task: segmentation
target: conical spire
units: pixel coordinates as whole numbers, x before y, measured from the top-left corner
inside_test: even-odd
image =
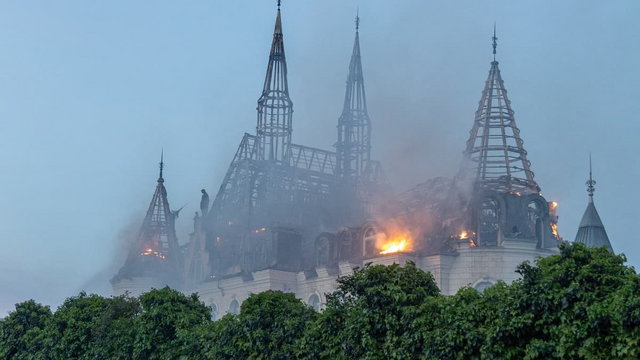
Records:
[[[591,247],[604,247],[613,253],[613,250],[604,226],[594,204],[593,197],[596,183],[592,176],[591,161],[591,155],[590,158],[590,163],[589,180],[586,182],[589,199],[588,205],[582,218],[575,240],[575,242],[579,242]]]
[[[289,97],[287,74],[287,69],[284,46],[281,18],[280,1],[278,1],[278,8],[271,50],[269,57],[268,66],[262,93],[258,101],[257,113],[257,134],[259,141],[259,157],[264,160],[279,161],[287,161],[291,141],[292,123],[292,102]]]
[[[129,256],[128,262],[150,258],[163,261],[168,262],[174,265],[178,263],[178,244],[175,229],[175,219],[168,202],[166,189],[164,185],[163,172],[164,165],[162,153],[160,165],[160,175],[157,181],[156,188],[138,235],[137,241]]]
[[[475,177],[475,183],[484,188],[500,192],[539,193],[540,189],[534,180],[534,174],[531,170],[526,151],[523,147],[523,141],[520,136],[520,132],[516,125],[514,115],[495,56],[497,41],[494,28],[494,34],[492,38],[494,56],[477,111],[465,152],[465,156],[468,161],[470,169],[465,170]]]
[[[355,39],[346,85],[346,90],[343,110],[338,122],[338,140],[336,144],[337,156],[337,171],[340,176],[351,179],[361,179],[369,174],[370,152],[371,123],[368,115],[359,41],[359,31],[360,19],[357,15]]]

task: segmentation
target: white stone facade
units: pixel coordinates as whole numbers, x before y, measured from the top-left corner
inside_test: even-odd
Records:
[[[452,295],[462,287],[469,286],[482,290],[500,280],[510,283],[520,277],[515,271],[518,265],[525,261],[534,262],[536,258],[557,254],[557,249],[537,249],[534,242],[514,239],[506,240],[501,247],[473,247],[461,240],[455,253],[421,256],[410,253],[397,253],[366,260],[374,264],[390,265],[394,263],[402,264],[412,260],[422,270],[432,273],[442,293],[446,295]],[[252,273],[250,279],[237,276],[204,282],[195,290],[205,304],[215,309],[217,319],[227,313],[238,311],[235,306],[240,304],[252,294],[268,290],[279,290],[292,293],[304,302],[318,309],[322,308],[326,302],[326,294],[335,290],[337,277],[353,274],[353,269],[363,264],[341,262],[336,272],[323,267],[316,268],[316,275],[307,277],[304,272],[295,273],[268,269]]]

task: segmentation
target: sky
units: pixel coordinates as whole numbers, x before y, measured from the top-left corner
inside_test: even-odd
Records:
[[[126,239],[138,229],[155,188],[160,152],[164,148],[165,182],[173,209],[186,205],[178,221],[178,236],[183,243],[192,228],[192,218],[199,205],[201,187],[215,194],[244,132],[255,131],[256,103],[261,91],[275,18],[275,0],[109,1],[0,1],[0,309],[2,317],[17,303],[31,298],[53,307],[82,290],[109,295],[109,279],[125,261]],[[452,176],[457,170],[490,64],[493,23],[497,23],[498,60],[532,168],[545,198],[559,202],[560,236],[572,241],[587,201],[588,156],[591,152],[596,185],[595,202],[616,252],[624,253],[633,267],[640,265],[637,229],[640,199],[639,185],[640,82],[639,1],[576,1],[283,0],[282,11],[291,98],[294,104],[294,142],[332,150],[354,36],[354,16],[359,6],[361,46],[370,117],[373,124],[373,156],[382,162],[388,177],[398,193],[435,176]]]

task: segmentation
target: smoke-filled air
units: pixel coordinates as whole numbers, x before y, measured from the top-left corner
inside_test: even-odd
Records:
[[[0,319],[27,298],[54,307],[81,291],[107,296],[128,292],[134,295],[165,284],[184,292],[200,292],[201,300],[218,314],[234,313],[248,294],[268,282],[271,289],[291,292],[318,311],[326,304],[324,293],[334,290],[334,280],[369,262],[385,265],[410,261],[433,274],[442,294],[452,295],[461,287],[515,280],[515,262],[556,254],[560,243],[573,240],[626,255],[630,266],[640,265],[635,232],[640,201],[638,156],[640,59],[638,1],[479,1],[284,0],[279,9],[275,1],[101,2],[71,1],[0,2],[0,165],[0,218]],[[507,270],[485,272],[481,258]],[[233,278],[246,284],[237,293]]]

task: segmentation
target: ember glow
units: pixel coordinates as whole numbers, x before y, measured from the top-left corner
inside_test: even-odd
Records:
[[[165,259],[165,256],[161,253],[150,248],[147,248],[139,255],[143,256],[147,256],[152,255],[157,257],[161,259]]]
[[[381,255],[393,253],[411,251],[412,249],[411,245],[412,243],[410,234],[406,232],[399,232],[387,237],[385,234],[381,234],[380,239],[378,242],[378,248]]]
[[[460,233],[459,238],[460,239],[466,239],[470,238],[468,236],[468,232],[464,230]]]
[[[559,239],[558,229],[557,224],[551,223],[550,222],[551,230],[551,231],[553,235],[556,239]]]

